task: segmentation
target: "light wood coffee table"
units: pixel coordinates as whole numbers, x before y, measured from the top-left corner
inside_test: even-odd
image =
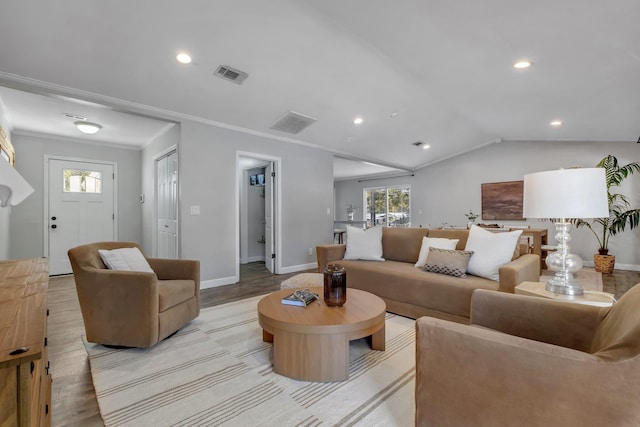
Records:
[[[382,299],[370,293],[355,289],[347,289],[347,302],[341,307],[327,307],[322,300],[323,288],[310,288],[311,291],[319,295],[321,303],[314,302],[305,307],[285,305],[281,303],[282,297],[289,295],[295,289],[285,289],[266,296],[258,302],[258,319],[263,331],[263,341],[274,343],[273,372],[298,380],[325,382],[348,380],[349,374],[348,370],[349,358],[349,341],[369,336],[372,350],[385,350],[385,327],[386,305]]]

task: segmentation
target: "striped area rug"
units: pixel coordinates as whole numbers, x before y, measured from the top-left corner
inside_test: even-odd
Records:
[[[271,365],[272,344],[262,342],[262,331],[257,321],[256,305],[261,296],[202,310],[200,316],[173,336],[150,349],[108,349],[102,346],[85,342],[100,411],[106,426],[396,426],[414,426],[415,333],[413,320],[391,314],[386,317],[386,351],[372,351],[364,339],[352,341],[350,345],[350,379],[344,382],[318,383],[293,380],[273,373]]]

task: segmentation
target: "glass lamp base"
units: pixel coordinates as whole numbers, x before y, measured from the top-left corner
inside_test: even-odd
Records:
[[[546,285],[546,290],[559,294],[580,296],[584,293],[582,286],[574,277],[574,273],[582,268],[582,261],[577,255],[571,254],[562,255],[554,253],[547,258],[547,264],[549,269],[555,271],[554,277],[549,280]]]
[[[571,239],[570,232],[571,224],[564,221],[555,224],[557,233],[555,237],[559,244],[557,251],[549,255],[546,259],[546,264],[550,270],[555,271],[555,275],[547,283],[546,290],[560,294],[576,296],[583,295],[584,292],[580,283],[574,278],[574,274],[583,267],[582,259],[577,255],[569,253],[569,247],[568,243]]]
[[[547,282],[545,289],[548,291],[560,294],[572,296],[579,296],[584,294],[583,288],[581,286],[577,281],[574,286],[568,285],[551,283],[556,279],[554,278]]]

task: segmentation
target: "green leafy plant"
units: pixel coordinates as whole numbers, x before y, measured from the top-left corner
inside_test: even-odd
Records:
[[[471,222],[475,222],[475,220],[480,216],[477,214],[473,213],[472,209],[471,211],[470,209],[469,213],[466,213],[464,214],[467,219]]]
[[[622,232],[629,226],[629,229],[633,229],[640,224],[640,209],[630,209],[631,204],[628,198],[622,194],[611,192],[614,188],[619,186],[626,178],[636,172],[640,172],[640,163],[634,162],[622,166],[618,163],[618,159],[612,155],[608,155],[599,162],[596,167],[605,168],[606,181],[608,197],[609,217],[603,218],[599,218],[589,221],[581,219],[572,219],[571,221],[575,227],[587,227],[595,236],[599,245],[598,251],[602,255],[608,254],[608,246],[610,237]]]

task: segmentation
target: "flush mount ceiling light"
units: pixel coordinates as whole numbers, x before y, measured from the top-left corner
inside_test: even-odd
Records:
[[[181,52],[177,54],[176,59],[176,60],[182,64],[190,64],[192,61],[192,59],[190,55],[186,53],[182,52]]]
[[[529,60],[523,60],[525,59],[517,61],[513,65],[513,67],[517,69],[524,69],[529,68],[532,64],[533,63]]]
[[[360,117],[356,117],[353,121],[354,124],[358,125],[363,123],[363,119]]]
[[[550,124],[551,126],[558,127],[563,125],[563,121],[559,120],[554,120],[550,122]]]
[[[94,134],[98,132],[102,127],[101,125],[94,123],[83,121],[78,121],[74,122],[74,124],[78,129],[81,132],[85,134]]]
[[[423,144],[422,147],[424,150],[428,150],[430,147],[430,145],[428,144]]]

